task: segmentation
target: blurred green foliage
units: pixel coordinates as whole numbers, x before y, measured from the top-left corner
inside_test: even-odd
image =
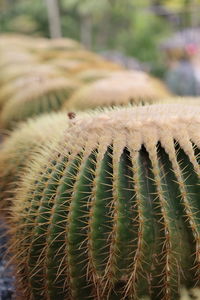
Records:
[[[102,0],[98,1],[92,0],[60,0],[59,5],[61,16],[61,23],[63,35],[69,37],[79,40],[93,50],[100,51],[110,49],[116,49],[141,61],[147,63],[153,73],[161,77],[164,69],[163,59],[163,55],[158,45],[160,41],[171,33],[172,29],[167,18],[162,16],[156,15],[152,9],[155,4],[165,4],[170,7],[175,2],[177,7],[181,1],[177,0],[161,0]],[[28,34],[37,35],[49,36],[48,21],[46,6],[45,0],[0,0],[0,32],[8,32],[15,31]]]
[[[38,0],[32,1],[26,0],[28,1],[7,1],[7,5],[3,4],[0,13],[0,32],[16,32],[28,34],[32,34],[48,36],[48,22],[45,2]]]

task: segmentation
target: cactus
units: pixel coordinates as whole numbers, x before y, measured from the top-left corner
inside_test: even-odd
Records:
[[[67,128],[68,119],[66,113],[52,113],[33,119],[31,119],[26,122],[19,125],[15,131],[11,132],[10,136],[6,138],[0,150],[0,206],[2,210],[7,210],[8,206],[8,202],[12,201],[15,190],[20,173],[22,172],[25,166],[30,160],[33,153],[37,153],[39,149],[43,147],[45,143],[52,143],[62,135],[65,128]]]
[[[1,33],[1,40],[0,51],[4,50],[6,52],[8,48],[15,49],[23,49],[30,52],[31,53],[35,53],[41,57],[48,55],[48,54],[53,52],[55,57],[58,52],[75,51],[82,49],[83,47],[80,43],[74,40],[68,38],[56,39],[50,39],[38,37],[31,37],[23,35],[18,35],[14,34],[10,35],[2,35]]]
[[[16,80],[14,79],[21,77],[19,76],[23,76],[27,74],[30,74],[32,69],[34,69],[40,65],[35,62],[31,63],[30,63],[27,65],[24,64],[20,65],[20,69],[19,66],[13,62],[11,66],[6,66],[2,71],[0,75],[0,85],[2,85],[2,86],[7,83],[11,80]]]
[[[104,79],[98,80],[92,83],[85,86],[72,95],[72,97],[63,105],[64,109],[71,110],[79,110],[92,109],[98,107],[116,105],[127,105],[128,103],[132,103],[136,104],[142,102],[149,103],[157,101],[163,98],[169,97],[170,93],[164,85],[160,81],[150,77],[149,75],[139,71],[122,71],[120,72],[113,72],[110,77]]]
[[[38,58],[34,55],[26,51],[19,48],[17,51],[12,50],[4,49],[4,51],[0,51],[1,56],[0,57],[0,63],[1,71],[4,67],[5,68],[12,65],[13,64],[18,64],[19,68],[21,64],[36,63],[38,62]]]
[[[0,115],[1,121],[1,126],[4,128],[8,128],[12,127],[15,123],[21,121],[25,121],[27,118],[47,112],[59,110],[64,101],[65,101],[74,90],[80,86],[80,84],[74,80],[60,76],[55,78],[46,78],[42,76],[34,79],[28,87],[26,86],[16,94],[11,97],[8,102],[4,105]]]
[[[29,166],[26,175],[22,180],[13,204],[11,227],[11,245],[16,267],[17,283],[22,299],[47,300],[63,299],[68,300],[138,299],[147,295],[153,300],[178,300],[181,286],[191,287],[200,285],[200,204],[199,200],[200,190],[199,180],[200,176],[199,156],[200,142],[200,108],[191,106],[165,104],[130,108],[107,109],[102,112],[76,117],[70,121],[65,136],[56,147],[38,154]]]
[[[50,65],[44,64],[34,64],[36,65],[31,65],[20,67],[13,66],[4,70],[1,75],[0,82],[2,86],[0,94],[0,107],[1,107],[14,95],[20,93],[20,90],[28,89],[34,82],[35,81],[41,81],[47,80],[50,78],[58,78],[64,75],[60,71],[54,67]]]

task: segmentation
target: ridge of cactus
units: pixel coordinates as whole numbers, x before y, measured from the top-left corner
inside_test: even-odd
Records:
[[[109,109],[72,118],[64,135],[57,144],[46,152],[45,149],[30,163],[26,178],[22,179],[12,207],[11,231],[13,251],[18,279],[17,284],[26,299],[63,299],[67,300],[102,299],[139,299],[146,296],[153,300],[174,300],[179,299],[181,287],[191,288],[200,285],[200,208],[199,197],[200,187],[199,183],[200,175],[199,157],[200,141],[200,108],[192,106],[171,104]]]

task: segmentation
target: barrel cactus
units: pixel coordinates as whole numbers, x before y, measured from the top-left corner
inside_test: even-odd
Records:
[[[16,51],[11,49],[12,50],[4,49],[3,48],[2,52],[0,48],[0,55],[1,53],[0,60],[0,64],[1,70],[2,70],[7,67],[12,65],[13,64],[18,64],[19,68],[21,64],[36,63],[38,62],[38,58],[33,54],[20,48],[19,47]]]
[[[26,122],[19,125],[15,130],[16,131],[11,132],[2,145],[0,151],[0,206],[3,210],[8,208],[8,202],[12,201],[13,196],[18,179],[26,164],[31,160],[31,156],[39,151],[39,149],[43,147],[45,143],[52,144],[62,135],[64,131],[67,127],[68,119],[67,114],[63,113],[53,113],[33,119],[31,119]]]
[[[45,80],[56,78],[63,77],[64,74],[53,66],[46,64],[38,64],[32,65],[24,65],[20,66],[11,65],[13,66],[5,69],[2,73],[0,77],[0,84],[2,85],[0,95],[0,108],[7,102],[15,95],[22,92],[21,90],[29,89],[35,81],[38,82],[38,81],[42,83]]]
[[[42,76],[32,78],[32,82],[28,82],[28,86],[24,86],[24,89],[20,89],[17,94],[12,95],[5,105],[4,105],[0,115],[1,121],[0,121],[2,128],[8,128],[12,127],[14,123],[21,121],[25,121],[27,118],[47,112],[54,111],[58,111],[62,105],[73,91],[79,87],[80,83],[75,80],[61,76],[49,78],[41,75]]]
[[[73,94],[71,98],[64,105],[64,109],[73,110],[71,109],[79,110],[92,109],[98,107],[116,105],[127,105],[128,103],[132,103],[137,104],[143,102],[147,103],[151,103],[170,96],[170,93],[167,89],[163,83],[156,79],[143,72],[137,71],[119,71],[111,73],[111,75],[106,78],[98,80],[83,87]]]
[[[22,76],[27,75],[32,73],[30,72],[38,66],[40,66],[41,65],[35,62],[31,62],[33,63],[25,64],[21,64],[19,68],[18,64],[12,63],[12,65],[10,66],[6,66],[3,70],[0,75],[0,85],[2,86],[10,81],[14,80]]]
[[[178,300],[181,286],[192,287],[200,284],[200,204],[199,200],[200,190],[199,180],[200,176],[199,156],[200,142],[200,108],[191,106],[163,104],[131,108],[107,109],[102,112],[73,118],[69,122],[68,129],[56,147],[38,154],[29,166],[29,170],[19,186],[12,210],[11,232],[13,249],[20,299],[48,300],[63,299],[70,300],[99,299],[139,299],[145,295],[154,300]]]

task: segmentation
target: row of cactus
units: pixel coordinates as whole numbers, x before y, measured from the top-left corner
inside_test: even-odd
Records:
[[[51,41],[47,39],[35,38],[33,42],[29,37],[9,36],[0,36],[0,66],[1,70],[0,79],[0,85],[1,89],[0,94],[0,128],[11,128],[15,127],[16,122],[23,121],[36,115],[51,111],[61,110],[62,106],[64,110],[79,110],[112,105],[122,105],[132,102],[154,102],[158,99],[169,97],[170,93],[162,82],[142,72],[136,71],[126,71],[120,66],[107,61],[98,55],[87,50],[77,42],[69,39],[60,39]],[[99,100],[97,96],[103,94]]]
[[[103,68],[107,65],[108,69],[117,69],[118,66],[105,61],[94,54],[86,50],[78,43],[69,39],[65,39],[52,41],[39,38],[39,39],[32,40],[27,37],[20,37],[12,36],[1,36],[0,53],[1,54],[0,63],[1,70],[0,81],[1,90],[0,95],[1,117],[1,127],[6,128],[12,127],[17,121],[22,121],[32,116],[50,111],[55,111],[60,109],[64,101],[66,101],[73,91],[77,89],[81,85],[81,81],[75,78],[74,72],[82,70],[84,63],[88,69],[90,65],[100,68],[102,62]],[[86,62],[80,59],[86,57]]]
[[[3,116],[6,106],[9,120],[5,127],[9,127],[12,122],[20,120],[36,114],[36,105],[48,107],[47,111],[51,111],[51,105],[55,108],[54,98],[59,102],[55,92],[64,93],[54,88],[59,80],[71,81],[75,88],[71,97],[66,97],[62,112],[53,113],[33,119],[19,125],[5,138],[0,150],[0,208],[9,228],[10,241],[8,246],[16,280],[16,300],[82,300],[86,299],[101,300],[145,300],[171,300],[186,299],[184,287],[188,289],[200,286],[200,272],[199,183],[200,171],[199,160],[200,138],[199,132],[200,122],[200,109],[194,99],[169,99],[170,94],[161,82],[141,72],[121,70],[116,66],[105,67],[106,63],[94,54],[87,58],[90,53],[75,42],[66,50],[70,40],[50,41],[39,38],[37,43],[28,38],[8,37],[4,36],[6,42],[17,46],[23,58],[23,49],[27,49],[24,57],[33,56],[41,60],[35,66],[33,60],[28,67],[20,63],[22,75],[13,62],[0,60],[2,65],[0,103],[2,110],[0,124],[6,124],[6,120]],[[85,113],[73,112],[99,107],[102,109]],[[29,79],[37,82],[37,76],[43,80],[28,86]],[[105,106],[128,105],[127,107],[101,108]],[[10,97],[14,99],[12,105],[5,101]],[[39,84],[45,92],[40,94]],[[6,85],[6,75],[10,88]],[[0,53],[5,48],[0,46]],[[55,71],[53,64],[57,61]]]

